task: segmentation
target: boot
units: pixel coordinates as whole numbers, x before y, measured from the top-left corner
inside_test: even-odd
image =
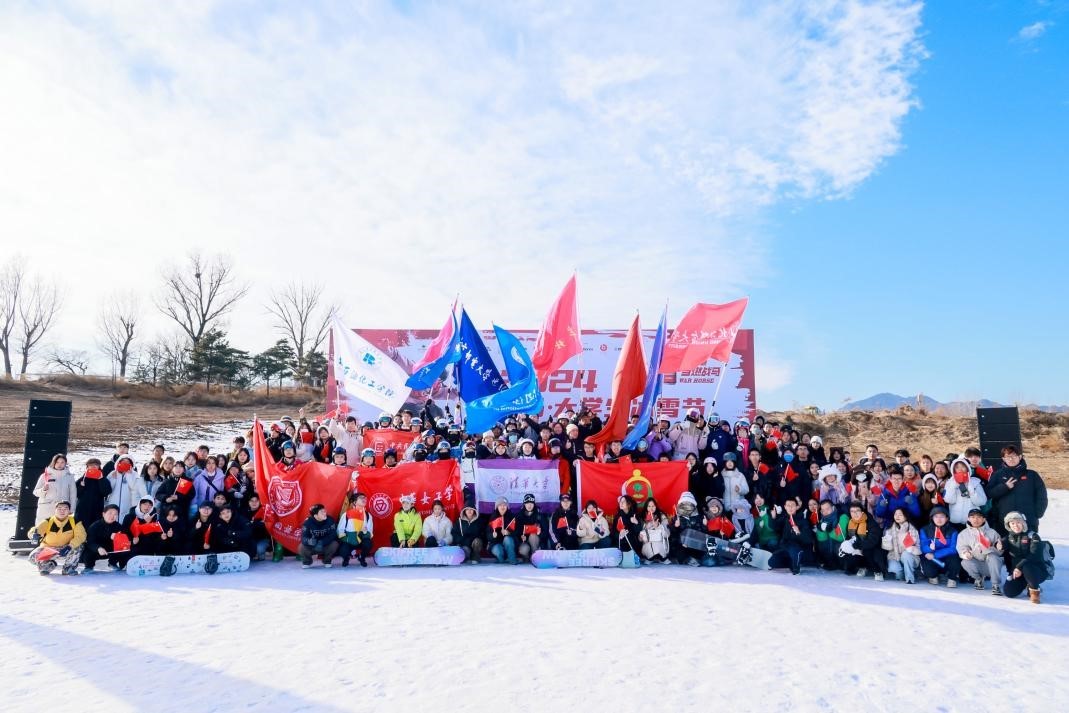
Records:
[[[279,542],[275,542],[273,547],[272,560],[274,562],[278,562],[282,561],[284,554],[283,548]]]
[[[1034,604],[1040,604],[1040,596],[1041,590],[1037,588],[1036,589],[1030,588],[1028,590],[1030,602]]]

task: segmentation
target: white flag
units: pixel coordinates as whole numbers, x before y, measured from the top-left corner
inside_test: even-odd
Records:
[[[409,377],[408,373],[387,355],[351,330],[345,327],[335,318],[332,322],[334,373],[339,388],[345,395],[371,404],[393,414],[403,406],[411,391],[405,384]]]

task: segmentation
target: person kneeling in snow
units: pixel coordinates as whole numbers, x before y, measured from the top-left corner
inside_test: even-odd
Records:
[[[577,550],[579,546],[577,531],[579,515],[572,507],[572,496],[566,492],[560,495],[559,499],[560,505],[551,516],[549,536],[554,549],[559,550]]]
[[[987,524],[983,511],[979,508],[973,508],[967,515],[968,526],[958,534],[956,548],[961,560],[962,567],[974,581],[975,589],[982,591],[984,587],[984,579],[989,576],[992,582],[992,595],[1001,595],[1000,584],[1003,579],[1004,564],[1002,559],[1003,545],[1001,538],[997,532]]]
[[[444,512],[444,505],[441,500],[433,500],[432,511],[423,522],[422,531],[425,547],[440,547],[452,545],[452,522]]]
[[[1005,595],[1011,598],[1018,596],[1027,586],[1030,602],[1040,604],[1040,584],[1052,576],[1053,563],[1047,563],[1047,548],[1051,546],[1040,539],[1036,532],[1028,530],[1028,521],[1023,513],[1014,511],[1007,514],[1004,519],[1004,525],[1008,532],[1004,545],[1010,559],[1011,573],[1003,588]]]
[[[234,507],[228,503],[220,507],[217,514],[217,520],[212,527],[208,540],[208,548],[206,552],[217,554],[221,553],[244,552],[250,555],[250,558],[256,554],[251,542],[251,530],[248,523],[238,514],[234,513]]]
[[[394,516],[394,531],[391,535],[390,539],[392,547],[407,548],[417,547],[422,533],[422,516],[414,509],[415,501],[414,494],[403,494],[400,499],[402,508]]]
[[[855,501],[849,506],[849,518],[845,537],[840,549],[844,570],[848,574],[864,578],[871,569],[876,581],[883,581],[883,573],[886,566],[885,555],[881,545],[882,532],[874,517],[869,514],[862,503]]]
[[[580,550],[611,548],[612,546],[608,521],[605,517],[603,511],[594,500],[589,500],[577,524],[577,533]]]
[[[804,513],[800,513],[798,503],[793,499],[789,499],[784,502],[784,512],[777,517],[776,528],[779,533],[779,546],[769,559],[769,567],[773,569],[788,567],[793,575],[800,574],[802,564],[808,563],[808,553],[812,552],[813,544],[813,533],[809,522]]]
[[[651,497],[644,502],[640,518],[643,527],[638,537],[641,543],[641,554],[644,560],[656,562],[666,562],[669,552],[670,531],[667,516],[661,512],[655,499]]]
[[[510,512],[508,500],[501,496],[496,502],[494,511],[487,526],[489,549],[499,564],[507,560],[509,564],[517,565],[516,542],[514,535],[517,527],[516,517]]]
[[[706,534],[722,540],[732,540],[735,536],[735,528],[729,516],[725,511],[723,501],[715,497],[706,497]],[[701,559],[702,566],[716,566],[726,562],[719,559],[713,554],[707,552]]]
[[[931,523],[920,530],[922,558],[921,563],[922,569],[930,584],[938,585],[940,575],[945,574],[948,588],[957,588],[957,581],[961,566],[961,562],[957,552],[957,531],[950,525],[947,510],[943,507],[934,507],[931,513]]]
[[[517,531],[519,535],[517,554],[523,561],[529,561],[532,553],[540,549],[542,529],[542,518],[537,506],[535,496],[531,493],[526,493],[523,498],[523,502],[517,517]]]
[[[698,510],[696,500],[692,493],[685,491],[679,497],[676,507],[676,513],[670,524],[671,536],[671,557],[677,564],[686,564],[690,566],[700,566],[701,560],[707,556],[707,551],[685,548],[682,544],[682,534],[685,530],[692,529],[704,532],[706,527],[705,519]]]
[[[117,506],[109,504],[104,506],[101,518],[93,522],[88,528],[86,542],[82,555],[85,572],[92,572],[99,558],[107,558],[109,568],[113,570],[123,569],[131,555],[129,539],[118,520],[119,511]]]
[[[71,506],[69,502],[62,500],[55,504],[53,515],[40,523],[30,531],[31,538],[36,548],[29,553],[29,561],[36,563],[37,557],[47,548],[55,549],[57,553],[53,561],[62,568],[63,575],[76,575],[83,544],[86,539],[86,533],[81,523],[75,521],[71,514]],[[41,574],[47,574],[50,569],[40,568]]]
[[[839,513],[833,501],[825,499],[819,503],[820,517],[814,530],[815,542],[815,551],[821,567],[826,570],[835,570],[840,568],[839,550],[848,530],[849,515]]]
[[[356,553],[359,562],[362,567],[367,567],[366,558],[371,552],[373,535],[373,521],[366,509],[367,499],[366,494],[358,491],[342,510],[338,520],[337,531],[340,542],[339,548],[342,560],[342,567],[347,567],[353,554]]]
[[[908,584],[915,584],[915,572],[920,566],[920,536],[915,527],[910,523],[907,511],[901,507],[894,510],[892,516],[892,525],[885,530],[882,540],[883,549],[887,551],[887,571],[898,579],[902,579]]]
[[[302,563],[302,568],[311,568],[314,555],[320,556],[326,568],[332,567],[332,559],[338,548],[337,531],[337,526],[333,518],[331,518],[322,504],[316,504],[311,506],[308,517],[302,525],[301,541],[298,550]]]

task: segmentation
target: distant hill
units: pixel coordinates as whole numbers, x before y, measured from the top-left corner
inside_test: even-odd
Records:
[[[870,411],[893,410],[905,405],[918,409],[918,396],[905,396],[884,392],[867,398],[850,402],[840,407],[838,411]],[[976,408],[990,408],[1004,405],[985,398],[975,401],[955,401],[943,403],[922,394],[920,398],[920,406],[930,412],[956,416],[974,416]],[[1069,413],[1069,406],[1028,404],[1019,406],[1023,410],[1033,410],[1054,413]]]

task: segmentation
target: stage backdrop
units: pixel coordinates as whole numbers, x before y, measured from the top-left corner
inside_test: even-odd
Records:
[[[754,367],[754,330],[743,329],[738,332],[730,361],[725,371],[719,362],[711,361],[692,370],[666,375],[658,412],[674,421],[682,419],[688,409],[695,406],[707,417],[712,410],[732,421],[741,418],[751,419],[755,416],[756,402]],[[584,353],[550,376],[544,393],[546,413],[555,416],[570,408],[577,411],[582,404],[605,417],[611,406],[612,377],[627,330],[583,330]],[[354,329],[358,334],[386,353],[408,371],[422,356],[428,345],[437,335],[437,330],[373,329]],[[447,405],[454,411],[458,398],[451,378],[434,386],[433,392],[412,392],[408,404],[417,413],[429,396],[443,410]],[[331,342],[327,384],[327,411],[338,407],[338,392],[333,373],[333,346]],[[375,420],[380,410],[361,401],[349,400],[349,408],[362,421]],[[499,369],[503,363],[493,331],[483,330],[481,334]],[[533,350],[538,330],[514,330],[529,352]],[[644,347],[647,358],[652,347],[655,330],[643,330]],[[712,398],[721,375],[727,378],[719,393],[716,406],[711,408]],[[637,413],[639,402],[636,398],[632,412]]]

